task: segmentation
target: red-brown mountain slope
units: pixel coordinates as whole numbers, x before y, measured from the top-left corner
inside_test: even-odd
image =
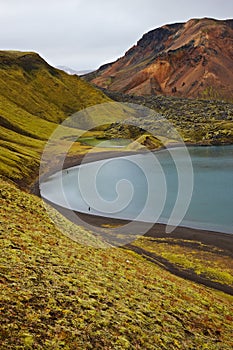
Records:
[[[192,19],[185,23],[181,23],[165,25],[160,28],[153,30],[144,35],[130,50],[126,52],[125,56],[112,63],[100,67],[96,72],[89,74],[86,78],[95,84],[113,91],[119,91],[124,93],[140,95],[149,95],[160,94],[196,98],[200,97],[203,98],[233,100],[233,19],[225,20],[218,20],[207,18],[201,19]]]

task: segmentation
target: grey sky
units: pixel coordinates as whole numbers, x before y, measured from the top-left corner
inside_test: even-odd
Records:
[[[184,22],[191,18],[204,17],[212,17],[220,19],[233,18],[233,0],[196,0],[192,1],[186,0],[66,0],[0,0],[0,49],[9,49],[31,51],[36,51],[52,65],[65,65],[78,70],[87,69],[94,69],[107,62],[111,62],[123,55],[125,51],[137,42],[144,33],[167,23]]]

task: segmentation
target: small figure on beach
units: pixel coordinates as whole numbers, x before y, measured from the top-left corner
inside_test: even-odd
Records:
[[[89,213],[91,209],[89,205],[88,209]]]

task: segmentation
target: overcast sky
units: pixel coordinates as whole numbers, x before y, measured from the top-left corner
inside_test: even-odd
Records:
[[[65,65],[77,70],[94,69],[105,63],[110,62],[120,57],[141,38],[144,33],[167,23],[184,22],[191,18],[212,17],[220,19],[233,18],[233,0],[227,0],[110,0],[0,0],[0,49],[10,49],[37,52],[52,65]]]

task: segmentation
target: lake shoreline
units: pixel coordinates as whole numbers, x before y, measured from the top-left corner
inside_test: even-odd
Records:
[[[199,230],[186,227],[176,227],[174,231],[170,233],[166,233],[166,225],[164,224],[155,223],[143,236],[147,239],[160,242],[161,239],[166,242],[167,246],[177,244],[181,247],[188,247],[203,255],[203,251],[212,251],[219,256],[233,258],[233,235],[219,232]],[[173,274],[177,276],[233,296],[233,288],[231,285],[220,283],[209,278],[204,275],[200,275],[191,269],[184,269],[164,258],[139,246],[134,244],[134,238],[132,237],[131,243],[126,243],[115,246],[119,249],[125,249],[134,252],[150,262],[163,268]],[[108,234],[108,228],[113,229],[123,227],[131,221],[92,215],[75,211],[70,212],[70,210],[59,206],[46,200],[45,202],[50,205],[72,222],[79,226],[81,226],[93,233],[94,237],[103,237]],[[143,222],[137,222],[138,226],[143,229]],[[139,234],[135,239],[140,238]],[[74,237],[67,235],[72,239]]]
[[[192,147],[214,147],[231,146],[231,143],[219,144],[209,144],[204,142],[198,143],[194,143],[188,142],[183,144],[181,143],[170,143],[164,147],[159,147],[155,149],[148,150],[147,148],[142,148],[138,150],[118,150],[113,147],[113,149],[105,151],[103,150],[95,152],[90,151],[84,154],[80,154],[66,158],[62,166],[58,165],[53,165],[50,170],[41,175],[40,176],[42,180],[54,174],[61,169],[64,170],[72,167],[81,165],[82,163],[89,163],[101,160],[109,159],[117,157],[122,157],[143,154],[150,152],[156,153],[157,152],[181,147],[186,146],[187,148]],[[27,190],[31,193],[40,196],[39,183],[39,176],[37,179],[31,183],[30,187],[24,187],[21,183],[21,187]],[[85,157],[85,161],[83,161]]]
[[[185,240],[189,240],[195,242],[199,242],[205,245],[208,245],[216,247],[224,251],[225,253],[233,258],[233,235],[231,234],[214,231],[193,228],[189,227],[177,226],[172,232],[168,233],[166,231],[167,224],[158,223],[154,223],[150,229],[144,235],[145,237],[158,238],[169,238]],[[76,211],[72,211],[83,223],[95,227],[97,232],[102,229],[108,227],[118,227],[126,225],[131,222],[131,220],[119,219],[106,217],[83,213]],[[69,218],[69,211],[71,210],[59,206],[46,200],[46,203],[50,204],[53,207],[66,217]],[[145,223],[141,222],[138,222],[138,225],[143,227]]]
[[[185,239],[193,241],[198,241],[204,244],[211,245],[224,250],[233,257],[233,234],[214,231],[180,226],[175,228],[175,230],[171,233],[165,233],[166,224],[159,223],[155,223],[151,229],[146,234],[146,236],[157,238],[168,238]],[[147,153],[141,150],[139,151],[117,151],[91,152],[87,154],[70,157],[66,159],[63,165],[63,169],[65,169],[80,165],[83,161],[85,156],[85,163],[89,163],[100,160],[126,156]],[[111,218],[76,212],[77,215],[86,222],[94,226],[99,227],[103,225],[123,225],[130,221],[119,219]],[[32,186],[31,192],[39,196],[40,196],[39,185],[38,181]],[[45,178],[55,173],[57,169],[55,167],[48,173],[44,175]],[[59,207],[50,203],[53,206],[60,211]]]

